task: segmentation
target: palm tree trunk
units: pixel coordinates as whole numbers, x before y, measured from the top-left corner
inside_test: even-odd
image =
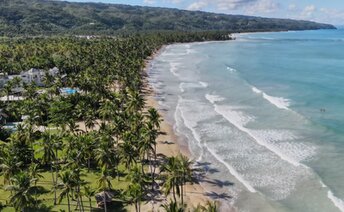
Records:
[[[156,144],[154,144],[154,164],[153,168],[152,183],[152,190],[154,190],[155,176],[156,167],[157,159],[156,148]]]
[[[186,189],[185,184],[186,186],[186,181],[184,177],[184,185],[183,186],[185,187],[183,187],[184,194],[182,192],[183,195],[185,194],[186,197]]]
[[[56,165],[55,172],[56,170],[55,175],[55,186],[54,193],[55,199],[56,201],[57,189],[56,188],[58,184],[58,169]]]
[[[173,181],[172,185],[173,183],[172,188],[173,194],[174,202],[178,202],[176,201],[175,190],[175,184]]]
[[[104,205],[104,211],[107,212],[107,208],[106,195],[105,190],[103,191],[104,193],[103,192],[104,196],[103,199]]]
[[[92,205],[91,198],[89,198],[89,203],[90,211],[92,211]]]
[[[54,191],[54,204],[55,206],[57,201],[56,186],[55,180],[53,167],[51,164],[51,171],[53,184],[54,189],[53,187]]]
[[[70,206],[70,202],[69,195],[67,194],[68,208],[68,212],[71,212]]]
[[[90,170],[91,162],[91,158],[88,158],[87,162],[88,166],[88,173]]]
[[[84,211],[84,206],[82,196],[80,194],[80,200],[82,211]]]
[[[144,175],[145,174],[144,171],[144,154],[141,160],[141,165],[142,163],[141,170],[142,174]]]
[[[78,195],[76,201],[77,201],[77,205],[75,210],[78,210],[79,208],[80,212],[82,212],[82,209],[80,205],[80,200]]]
[[[181,184],[181,201],[183,205],[184,201],[184,196],[183,198],[184,194],[183,189],[183,184]]]

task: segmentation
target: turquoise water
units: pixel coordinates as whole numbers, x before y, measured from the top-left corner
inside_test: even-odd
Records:
[[[204,188],[222,195],[222,210],[226,212],[226,205],[232,205],[240,211],[300,211],[304,212],[329,211],[344,211],[344,52],[344,30],[321,30],[316,31],[269,33],[262,33],[238,35],[236,41],[184,44],[177,44],[166,47],[151,64],[150,73],[150,81],[157,91],[161,109],[167,112],[167,119],[173,124],[182,141],[187,142],[194,158],[205,171],[206,178],[217,182],[218,186],[208,180],[200,179]]]
[[[77,93],[77,90],[70,88],[66,88],[68,87],[64,88],[61,88],[61,92],[64,93],[69,94],[67,95],[71,95]]]

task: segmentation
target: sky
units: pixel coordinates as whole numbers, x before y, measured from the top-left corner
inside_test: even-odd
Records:
[[[344,0],[71,0],[69,1],[84,2],[93,2],[114,3],[136,5],[147,6],[176,8],[190,10],[197,10],[220,13],[248,15],[281,18],[287,18],[308,20],[339,25],[344,25]]]

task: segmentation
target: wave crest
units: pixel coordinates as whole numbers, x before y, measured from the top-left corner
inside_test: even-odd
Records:
[[[263,95],[261,96],[272,104],[276,106],[277,108],[286,110],[290,110],[289,108],[290,104],[290,100],[282,97],[277,97],[271,96],[262,91],[257,88],[253,86],[252,89],[252,91],[258,94]]]

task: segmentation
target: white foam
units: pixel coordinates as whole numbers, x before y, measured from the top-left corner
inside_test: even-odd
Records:
[[[277,155],[283,160],[295,166],[300,166],[301,164],[293,158],[285,154],[278,148],[274,145],[265,140],[254,131],[251,130],[245,127],[246,124],[252,120],[252,117],[248,116],[242,112],[233,110],[231,107],[227,106],[222,106],[214,104],[215,110],[217,113],[221,115],[232,124],[238,128],[240,130],[244,132],[254,139],[257,143],[263,146],[273,152]]]
[[[183,93],[185,92],[184,86],[183,88],[184,83],[180,83],[179,86],[180,91]]]
[[[238,72],[237,71],[237,70],[228,66],[227,65],[227,70],[232,73]]]
[[[176,107],[176,111],[179,111],[181,118],[184,124],[191,132],[193,136],[197,142],[197,145],[203,150],[201,142],[201,137],[197,132],[195,129],[196,125],[197,127],[197,122],[190,120],[186,118],[186,113],[183,111],[181,106],[182,98],[180,95],[178,98],[178,102]],[[201,151],[201,155],[203,154]]]
[[[158,101],[158,103],[162,108],[167,109],[171,107],[163,101],[159,100],[161,101]]]
[[[223,97],[216,95],[206,94],[205,97],[207,100],[213,104],[217,102],[219,102],[225,100]]]
[[[200,81],[199,82],[202,87],[207,88],[208,87],[208,83]]]
[[[192,54],[198,52],[196,50],[188,48],[186,51],[186,53],[187,55]]]
[[[193,82],[182,82],[179,84],[179,88],[182,93],[184,93],[187,88],[205,88],[209,85],[207,83],[203,82],[197,82],[199,83]]]
[[[322,180],[320,180],[320,185],[321,183],[322,188],[325,188],[328,187],[324,184]]]
[[[252,122],[255,118],[251,116],[246,115],[244,112],[238,110],[234,110],[234,109],[228,106],[221,106],[214,104],[215,110],[218,114],[222,115],[223,117],[229,121],[234,125],[241,130],[241,128],[242,128],[250,122]],[[246,128],[245,129],[246,131]]]
[[[262,91],[255,87],[252,87],[252,91],[258,94],[260,94],[267,100],[272,104],[276,106],[277,108],[286,110],[290,110],[289,108],[290,104],[290,100],[282,97],[277,97],[271,96]]]
[[[258,192],[244,179],[243,178],[237,171],[220,157],[211,149],[205,143],[205,146],[210,153],[221,163],[228,169],[230,173],[244,185],[249,191],[253,193]]]
[[[201,135],[196,131],[197,123],[197,122],[187,118],[186,115],[181,106],[181,102],[184,100],[179,96],[178,105],[177,103],[176,111],[179,111],[184,124],[192,133],[193,136],[197,142],[202,151],[198,160],[199,161],[201,160],[204,153],[203,152],[203,147],[204,147],[221,163],[229,170],[231,174],[237,178],[250,192],[256,192],[256,190],[246,181],[243,178],[237,171],[220,157],[211,149],[206,145],[206,142],[202,143]],[[175,118],[177,119],[176,115]]]
[[[181,65],[179,63],[171,62],[170,65],[170,71],[174,76],[179,77],[180,77],[179,73],[177,72],[178,68],[178,65]]]
[[[316,147],[312,145],[307,145],[303,143],[289,142],[278,142],[281,141],[288,141],[298,139],[299,137],[297,136],[292,132],[288,130],[250,130],[252,134],[254,134],[256,138],[258,138],[261,140],[265,141],[270,144],[281,150],[283,150],[283,154],[288,156],[298,162],[307,159],[316,154]]]
[[[263,92],[255,87],[252,87],[252,91],[258,94],[262,94]]]
[[[334,195],[332,191],[328,191],[328,197],[334,204],[339,210],[340,208],[340,211],[344,212],[344,201],[335,196]]]

